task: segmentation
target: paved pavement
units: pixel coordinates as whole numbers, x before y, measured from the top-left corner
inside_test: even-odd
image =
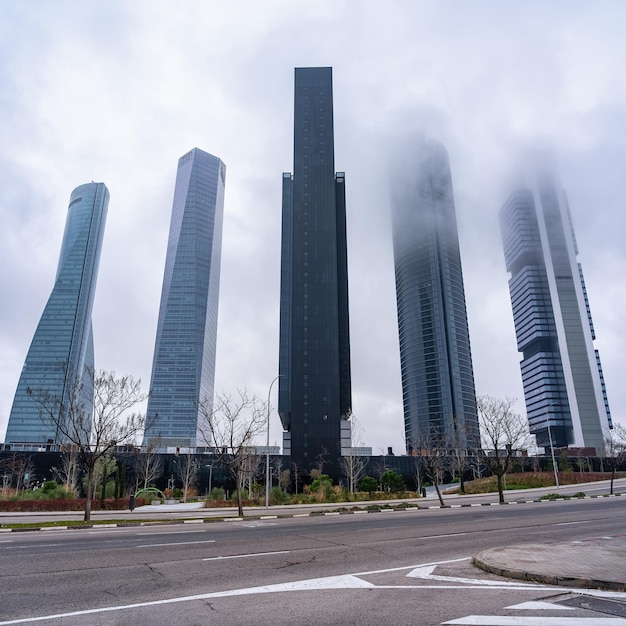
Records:
[[[491,573],[511,578],[570,587],[605,589],[615,591],[626,591],[626,534],[617,536],[600,538],[592,540],[550,544],[531,544],[493,548],[484,551],[475,556],[473,561],[476,566]]]

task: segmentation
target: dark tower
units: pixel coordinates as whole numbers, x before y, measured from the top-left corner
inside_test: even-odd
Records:
[[[392,208],[394,252],[406,443],[409,455],[415,450],[458,445],[466,449],[479,447],[479,438],[475,391],[458,235],[450,169],[447,152],[441,143],[427,140],[417,142],[394,170]]]
[[[322,462],[324,471],[338,476],[341,448],[350,446],[351,383],[350,372],[346,230],[344,172],[334,172],[332,68],[295,68],[294,147],[294,173],[283,173],[280,348],[279,367],[279,412],[284,430],[284,451],[302,472]]]
[[[511,273],[509,284],[518,349],[524,355],[520,364],[530,432],[536,436],[537,444],[548,450],[551,446],[594,447],[599,453],[604,447],[604,436],[612,425],[599,354],[594,347],[595,334],[581,266],[577,261],[578,250],[566,195],[561,187],[553,155],[548,151],[538,151],[529,155],[523,179],[501,209],[500,220],[507,271]]]

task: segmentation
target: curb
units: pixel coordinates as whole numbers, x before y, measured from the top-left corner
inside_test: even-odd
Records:
[[[537,583],[574,588],[598,589],[621,592],[626,591],[626,582],[583,577],[551,575],[535,573],[501,566],[488,562],[483,555],[484,551],[472,558],[472,564],[483,571],[503,577]]]
[[[136,522],[108,523],[96,524],[92,523],[76,526],[50,526],[15,528],[0,528],[0,533],[46,531],[57,530],[78,531],[82,530],[138,527],[162,525],[191,524],[226,522],[234,522],[248,520],[289,519],[307,517],[326,517],[342,515],[357,515],[394,512],[421,511],[480,507],[517,505],[534,503],[555,502],[561,502],[571,500],[585,500],[603,498],[620,497],[626,493],[618,493],[616,494],[604,494],[588,496],[572,496],[550,500],[541,499],[527,500],[515,500],[502,503],[496,502],[422,506],[416,505],[399,508],[383,508],[371,510],[361,509],[338,511],[313,511],[309,513],[304,513],[261,515],[253,515],[245,517],[227,517],[195,518]],[[475,563],[478,568],[485,569],[480,564]],[[508,576],[510,575],[493,572],[499,575]],[[617,590],[624,591],[626,587]],[[519,576],[509,576],[515,578],[519,578]]]

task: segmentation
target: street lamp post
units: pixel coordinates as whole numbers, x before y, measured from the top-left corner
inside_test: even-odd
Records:
[[[270,416],[271,408],[270,403],[271,391],[274,384],[281,376],[279,373],[272,381],[268,391],[267,414],[267,427],[266,450],[266,475],[265,498],[265,508],[269,508],[270,473],[270,452],[269,448],[270,436]]]
[[[209,468],[209,476],[208,489],[207,500],[211,497],[212,485],[212,474],[213,466],[214,465],[210,464],[206,466]]]
[[[550,416],[549,409],[554,406],[556,406],[560,403],[552,403],[548,406],[547,413],[547,420],[546,420],[549,438],[550,447],[554,473],[555,479],[555,484],[558,491],[559,488],[558,471],[558,467],[555,459],[553,441],[551,432],[550,421]]]

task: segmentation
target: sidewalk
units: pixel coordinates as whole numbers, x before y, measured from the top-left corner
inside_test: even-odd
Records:
[[[605,589],[615,591],[626,591],[626,533],[612,537],[604,537],[590,540],[553,544],[533,544],[487,549],[473,558],[474,565],[488,572],[505,577],[568,587]]]

